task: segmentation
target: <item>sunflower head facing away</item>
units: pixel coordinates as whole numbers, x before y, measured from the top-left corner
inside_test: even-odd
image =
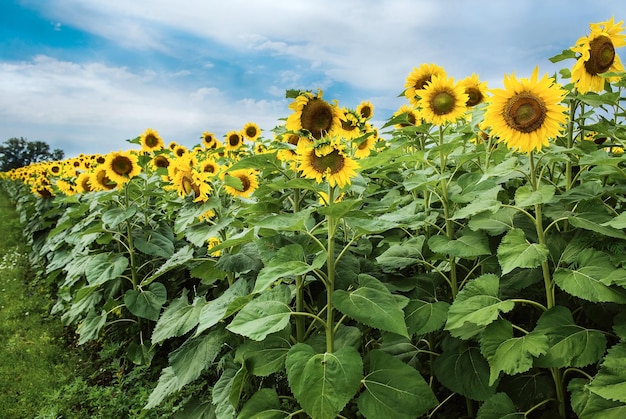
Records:
[[[318,91],[315,95],[309,92],[305,92],[296,97],[288,107],[294,111],[287,119],[286,124],[287,129],[295,132],[303,130],[308,131],[313,138],[318,139],[328,135],[332,135],[336,129],[341,126],[341,114],[337,106],[329,103],[322,99],[322,92]]]
[[[315,179],[320,184],[323,179],[327,181],[332,188],[337,184],[340,188],[351,183],[351,179],[357,175],[358,163],[345,154],[344,148],[338,141],[332,140],[323,140],[312,143],[303,142],[298,146],[297,153],[298,170],[301,171],[305,178]]]
[[[620,34],[624,31],[623,21],[615,23],[612,17],[610,20],[600,23],[590,24],[591,33],[587,36],[581,37],[571,49],[580,54],[572,70],[572,80],[579,91],[585,93],[590,91],[599,92],[603,90],[606,78],[599,75],[606,72],[622,72],[624,68],[618,56],[615,52],[615,48],[626,46],[626,35]],[[608,81],[616,81],[620,77],[611,77]]]
[[[568,92],[546,75],[538,80],[538,67],[536,67],[530,79],[524,78],[519,80],[513,75],[504,77],[504,89],[493,89],[489,104],[485,113],[484,120],[485,125],[491,128],[491,135],[498,137],[499,141],[506,143],[509,148],[527,153],[537,150],[549,145],[548,139],[558,136],[563,131],[563,125],[566,121],[566,106],[560,103]]]
[[[155,130],[148,128],[141,134],[140,138],[141,150],[145,152],[150,152],[163,149],[165,146],[163,140]]]
[[[466,104],[468,100],[468,96],[464,91],[463,86],[454,83],[454,79],[435,75],[422,91],[418,104],[421,110],[421,116],[427,122],[437,125],[443,125],[450,123],[463,116],[466,110]]]

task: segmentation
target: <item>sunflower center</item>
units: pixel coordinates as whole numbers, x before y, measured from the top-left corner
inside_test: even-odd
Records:
[[[254,138],[257,134],[257,131],[255,127],[248,127],[246,130],[246,136],[250,138]]]
[[[154,163],[156,167],[165,168],[167,168],[169,165],[169,161],[166,157],[162,156],[158,156],[154,158]]]
[[[118,156],[113,159],[111,167],[113,171],[117,174],[122,175],[126,175],[132,172],[132,163],[128,157],[122,156]]]
[[[593,39],[590,43],[590,55],[589,60],[585,62],[585,69],[589,74],[596,75],[608,71],[615,59],[615,50],[613,44],[609,38],[605,36],[601,36]]]
[[[327,169],[331,175],[337,173],[341,171],[345,164],[345,160],[344,155],[340,154],[339,150],[334,150],[329,153],[322,156],[318,156],[313,152],[310,159],[311,166],[319,173],[326,173]]]
[[[198,186],[194,181],[192,177],[191,173],[187,172],[188,173],[183,174],[181,178],[181,186],[185,194],[187,195],[194,191],[195,195],[195,196],[199,196],[200,192],[200,190]]]
[[[240,141],[239,137],[240,136],[232,134],[234,135],[230,135],[228,139],[230,146],[235,147],[239,145]]]
[[[444,115],[450,113],[454,109],[456,100],[452,94],[447,91],[442,91],[435,94],[432,98],[430,102],[430,106],[433,112],[438,115]]]
[[[418,79],[417,79],[414,85],[414,88],[418,90],[424,89],[424,88],[428,82],[430,82],[432,78],[432,74],[428,74],[423,77]]]
[[[372,108],[368,106],[363,106],[360,110],[360,114],[362,118],[367,119],[369,119],[372,115]]]
[[[503,116],[506,122],[511,128],[524,133],[530,133],[541,127],[545,119],[547,110],[543,101],[538,98],[529,92],[523,92],[510,98],[506,104],[504,109]]]
[[[156,136],[152,134],[148,134],[145,139],[145,143],[147,147],[152,148],[156,147],[159,145],[159,141],[157,137]]]
[[[465,92],[468,96],[468,101],[466,102],[466,106],[470,107],[475,106],[483,101],[483,96],[479,89],[477,89],[472,87],[466,89]]]
[[[238,177],[242,184],[242,188],[241,192],[246,192],[250,189],[251,185],[250,179],[246,176],[238,176]]]
[[[332,126],[333,118],[333,111],[331,105],[321,99],[313,98],[303,108],[301,114],[301,122],[302,128],[308,130],[314,138],[318,139],[322,137],[325,133],[329,132]]]

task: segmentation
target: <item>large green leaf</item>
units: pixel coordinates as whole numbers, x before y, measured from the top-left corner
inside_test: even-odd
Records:
[[[573,378],[568,385],[568,389],[571,393],[571,405],[573,410],[580,419],[623,419],[626,415],[626,404],[606,399],[590,391],[586,385],[587,380],[579,378]]]
[[[595,276],[599,271],[593,267],[580,266],[576,269],[558,268],[553,275],[554,282],[564,291],[573,296],[592,302],[610,302],[622,304],[626,304],[626,289],[615,286],[607,286],[601,281],[605,278]]]
[[[491,254],[487,236],[482,231],[473,231],[469,229],[465,229],[462,235],[456,239],[451,240],[447,236],[441,235],[432,236],[428,241],[428,245],[433,252],[464,258],[474,258],[478,256]]]
[[[337,290],[333,293],[332,302],[340,312],[362,323],[375,328],[395,333],[408,337],[408,333],[404,318],[403,308],[408,302],[407,298],[392,294],[384,284],[372,276],[361,274],[359,278],[359,286],[356,290],[349,292],[342,290]]]
[[[626,403],[626,342],[621,341],[609,349],[602,363],[600,370],[587,387],[590,391],[603,398]]]
[[[536,360],[535,365],[541,367],[555,367],[559,368],[570,367],[584,367],[599,360],[603,356],[606,346],[606,339],[603,332],[582,327],[576,324],[568,308],[561,306],[556,306],[542,314],[533,332],[548,336],[549,347],[548,351]]]
[[[482,401],[486,400],[495,393],[496,385],[489,385],[489,366],[487,361],[481,354],[479,349],[462,342],[454,340],[454,344],[444,346],[444,351],[434,362],[434,369],[436,377],[444,386],[453,391],[473,400],[478,400]]]
[[[292,311],[289,305],[292,298],[291,291],[287,285],[279,285],[274,288],[265,292],[244,306],[226,328],[230,331],[250,338],[254,340],[260,341],[266,338],[270,334],[280,331],[288,325]]]
[[[110,229],[114,229],[121,223],[131,218],[135,215],[137,211],[137,207],[121,208],[118,207],[107,210],[102,216],[102,222],[105,228]]]
[[[499,235],[513,228],[514,228],[514,218],[519,212],[515,208],[503,207],[494,213],[486,212],[478,214],[472,217],[468,224],[469,227],[473,230],[482,230],[493,236]]]
[[[78,344],[81,345],[87,342],[87,341],[97,339],[101,329],[106,325],[107,314],[105,310],[101,310],[101,314],[97,314],[93,308],[88,312],[88,313],[85,319],[78,325],[77,330],[79,337],[80,335]]]
[[[205,330],[217,324],[226,316],[229,306],[238,298],[247,296],[249,291],[247,282],[243,279],[238,279],[235,283],[228,288],[221,295],[205,304],[202,308],[199,314],[196,336],[203,332]]]
[[[306,263],[304,250],[300,244],[289,244],[279,249],[273,258],[259,271],[253,292],[258,293],[264,291],[276,281],[282,278],[305,274],[313,270],[322,267],[325,262],[325,258],[315,258],[311,265]]]
[[[619,229],[612,227],[608,222],[607,217],[599,217],[596,213],[591,214],[588,213],[584,214],[579,214],[568,217],[569,222],[572,226],[595,232],[608,237],[622,239],[626,239],[626,233]]]
[[[90,285],[99,285],[117,278],[125,272],[129,264],[128,259],[123,255],[112,253],[98,253],[98,254],[84,258],[83,257],[85,275]]]
[[[311,217],[311,208],[290,214],[289,213],[283,214],[271,215],[261,220],[255,221],[255,226],[258,228],[262,228],[281,231],[300,231],[304,229],[307,222]]]
[[[432,332],[441,329],[447,320],[448,311],[450,304],[443,301],[430,302],[417,299],[411,299],[408,304],[404,309],[406,322],[408,330],[411,335],[415,334],[420,335]]]
[[[423,414],[439,403],[431,389],[418,371],[392,356],[380,350],[372,350],[369,355],[370,365],[369,372],[362,381],[365,389],[358,399],[358,405],[360,413],[367,418],[375,419],[384,418],[410,419]]]
[[[517,189],[515,193],[515,205],[522,208],[539,204],[544,204],[550,202],[555,193],[555,187],[551,185],[544,185],[539,185],[539,188],[533,192],[529,186],[522,186]]]
[[[498,248],[497,253],[498,260],[502,269],[503,275],[511,271],[516,268],[534,268],[541,265],[547,259],[549,251],[545,245],[539,244],[532,244],[527,241],[523,230],[515,228],[509,231],[502,240]]]
[[[189,331],[198,324],[200,311],[203,307],[200,303],[203,297],[196,297],[191,305],[188,301],[188,290],[183,288],[182,295],[178,298],[173,300],[160,317],[153,331],[151,338],[154,343],[158,343],[168,338],[183,335]]]
[[[359,352],[351,346],[345,346],[333,353],[316,354],[311,346],[303,343],[298,343],[291,348],[285,361],[289,385],[296,399],[307,414],[313,419],[321,419],[334,418],[354,396],[358,389],[363,377],[363,363]]]
[[[158,282],[154,282],[145,289],[140,290],[130,289],[124,294],[124,302],[129,311],[136,316],[155,321],[158,319],[161,308],[167,299],[167,291],[164,285]]]
[[[248,401],[244,405],[236,419],[284,419],[290,417],[289,413],[280,410],[280,401],[277,392],[272,388],[262,388],[252,395]]]
[[[425,259],[422,254],[423,245],[425,240],[425,236],[415,236],[406,241],[391,246],[375,259],[385,272],[392,272],[398,269],[403,269],[407,267],[416,266]]]
[[[481,351],[488,361],[490,366],[490,385],[494,384],[499,377],[501,372],[511,375],[527,371],[532,367],[534,358],[547,352],[549,346],[547,337],[538,333],[532,332],[519,337],[513,337],[513,329],[511,323],[505,320],[499,320],[486,327],[481,337]]]
[[[458,293],[455,300],[448,310],[448,317],[445,328],[454,336],[468,339],[480,333],[484,327],[496,320],[501,312],[510,312],[514,307],[514,302],[499,299],[499,280],[497,276],[492,274],[485,274],[467,283],[463,289]]]
[[[156,272],[147,278],[142,281],[142,286],[149,284],[162,275],[184,264],[192,259],[194,255],[194,250],[192,246],[186,245],[181,248],[177,251],[163,264],[160,267]]]
[[[485,401],[478,411],[477,419],[501,419],[526,418],[526,415],[522,412],[518,412],[514,403],[506,393],[496,393],[486,401]]]
[[[235,361],[241,364],[245,364],[248,370],[252,375],[259,376],[267,376],[283,369],[286,356],[291,347],[288,332],[281,332],[267,336],[263,341],[247,340],[237,348],[235,356]]]
[[[150,256],[157,256],[165,259],[169,259],[174,254],[175,250],[173,239],[171,236],[171,231],[168,231],[169,227],[160,226],[159,230],[151,230],[134,238],[133,243],[136,248],[143,253]]]

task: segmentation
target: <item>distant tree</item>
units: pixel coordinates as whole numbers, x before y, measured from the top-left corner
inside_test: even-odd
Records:
[[[22,137],[18,138],[11,138],[5,141],[0,147],[0,171],[7,171],[16,168],[23,167],[35,162],[54,160],[62,160],[64,157],[64,152],[58,148],[50,152],[50,147],[46,142],[40,141],[30,141]]]

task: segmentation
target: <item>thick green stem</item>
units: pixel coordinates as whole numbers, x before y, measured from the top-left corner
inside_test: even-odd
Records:
[[[137,290],[138,284],[137,273],[137,269],[135,261],[133,238],[132,224],[129,218],[126,221],[127,239],[128,243],[129,261],[131,272],[131,280],[133,285],[133,289]],[[125,207],[127,210],[130,202],[128,188],[128,182],[125,186]]]
[[[334,352],[334,308],[332,303],[332,299],[334,290],[335,268],[334,243],[335,226],[336,220],[332,214],[328,214],[326,217],[327,221],[328,237],[327,250],[327,274],[326,289],[327,293],[326,324],[326,351],[330,353]],[[334,188],[329,185],[328,192],[328,205],[332,205],[334,202]]]
[[[296,283],[296,312],[303,312],[304,308],[304,275],[297,275],[295,279]],[[296,316],[295,321],[297,342],[303,342],[306,335],[305,316]],[[293,212],[296,213],[300,212],[301,195],[300,189],[296,188],[294,192]]]
[[[454,225],[450,217],[450,210],[448,198],[448,180],[444,175],[446,168],[446,157],[442,147],[444,143],[443,127],[439,126],[440,166],[440,170],[441,178],[440,182],[441,194],[441,200],[444,212],[445,225],[445,229],[448,239],[453,240],[455,235]],[[454,300],[458,292],[458,282],[456,268],[456,261],[454,256],[449,256],[450,272],[450,281],[452,300]]]

